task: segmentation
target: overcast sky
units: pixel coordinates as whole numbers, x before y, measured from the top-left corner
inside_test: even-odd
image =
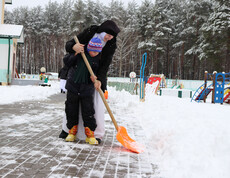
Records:
[[[48,5],[48,0],[12,0],[12,4],[10,5],[6,4],[5,7],[6,9],[11,11],[13,9],[21,6],[25,6],[32,7],[40,5],[44,7],[47,3]],[[100,0],[104,5],[108,5],[111,0]],[[129,4],[127,3],[134,0],[121,0],[125,5]],[[57,1],[58,3],[62,3],[65,1],[63,0],[51,0],[49,1],[53,2]],[[139,5],[141,4],[142,0],[135,0],[135,2]],[[96,2],[98,0],[91,0]]]

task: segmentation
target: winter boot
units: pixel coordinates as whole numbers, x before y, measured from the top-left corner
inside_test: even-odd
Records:
[[[77,125],[73,126],[69,131],[69,133],[65,140],[65,141],[70,142],[74,142],[76,140],[77,126]]]
[[[65,139],[68,135],[68,133],[63,130],[62,131],[59,136],[59,138]]]
[[[94,136],[94,132],[90,130],[90,128],[89,127],[85,127],[85,133],[87,137],[86,139],[86,143],[93,144],[94,145],[98,144],[98,142]]]

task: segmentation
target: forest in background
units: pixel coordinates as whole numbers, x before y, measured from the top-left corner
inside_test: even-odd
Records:
[[[135,71],[139,76],[142,59],[142,55],[147,51],[147,62],[145,70],[145,75],[156,74],[163,74],[168,78],[191,79],[204,79],[204,71],[230,72],[230,0],[155,0],[155,4],[148,0],[144,0],[139,7],[136,2],[132,0],[126,7],[121,1],[113,0],[106,6],[99,1],[95,2],[91,0],[65,0],[64,3],[50,2],[43,8],[39,6],[32,8],[22,7],[9,11],[5,10],[5,24],[16,24],[24,26],[24,35],[25,39],[24,44],[18,44],[17,53],[17,69],[19,73],[24,72],[30,74],[35,74],[39,73],[41,67],[45,67],[48,72],[58,72],[63,66],[63,58],[66,53],[65,48],[65,43],[87,27],[94,24],[99,25],[104,21],[108,19],[114,20],[122,31],[118,34],[117,45],[118,46],[109,70],[108,76],[113,77],[128,77],[130,72]]]

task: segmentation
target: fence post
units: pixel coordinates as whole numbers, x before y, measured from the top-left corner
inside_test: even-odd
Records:
[[[204,90],[205,93],[204,94],[204,103],[206,103],[206,101],[207,95],[205,91],[207,86],[208,72],[206,71],[205,70],[204,81],[205,79],[204,83],[205,81]]]
[[[216,82],[215,81],[216,77],[216,73],[218,72],[214,71],[213,74],[213,85],[212,98],[212,103],[215,103],[214,99],[215,95],[215,90]]]
[[[182,91],[178,91],[178,97],[181,98],[182,98]]]

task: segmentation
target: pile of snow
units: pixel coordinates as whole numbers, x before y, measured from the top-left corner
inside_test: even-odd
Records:
[[[52,95],[60,92],[59,82],[53,81],[49,81],[49,84],[51,84],[51,87],[45,86],[46,87],[40,86],[35,86],[29,85],[25,86],[15,85],[4,86],[0,86],[0,91],[1,95],[0,104],[8,104],[20,101],[33,100],[43,100]]]
[[[150,156],[149,158],[152,163],[158,165],[160,173],[163,178],[230,178],[230,117],[230,104],[220,104],[202,103],[190,102],[191,98],[181,98],[169,96],[158,96],[153,94],[152,91],[146,91],[146,95],[145,102],[139,102],[139,96],[134,96],[124,91],[118,92],[113,88],[109,88],[109,92],[110,102],[117,103],[117,110],[122,113],[122,120],[129,122],[131,112],[133,115],[132,120],[137,119],[144,130],[146,136],[145,145]]]

